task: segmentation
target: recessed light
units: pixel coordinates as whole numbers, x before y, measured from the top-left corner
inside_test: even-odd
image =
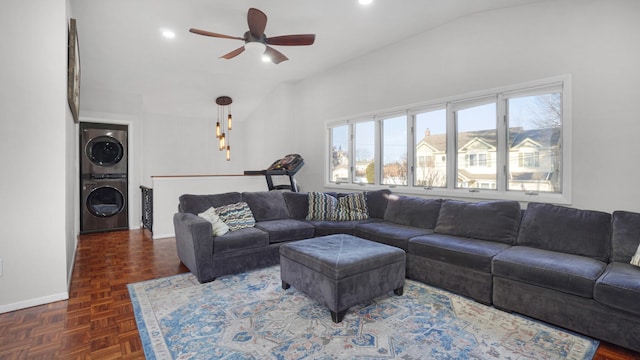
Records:
[[[362,5],[367,5],[371,4],[373,0],[359,0],[359,3]]]
[[[175,38],[176,35],[175,32],[174,32],[170,30],[162,30],[162,35],[166,38],[171,39]]]

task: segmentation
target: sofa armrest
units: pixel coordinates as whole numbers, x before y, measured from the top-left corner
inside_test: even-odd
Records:
[[[213,266],[213,236],[212,227],[210,222],[196,215],[189,213],[175,213],[173,218],[177,251],[179,257],[182,263],[197,277],[198,281],[202,283],[214,280],[212,272]]]

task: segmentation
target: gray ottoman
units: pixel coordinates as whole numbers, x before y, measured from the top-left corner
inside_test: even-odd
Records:
[[[331,310],[332,321],[340,323],[349,307],[381,295],[392,290],[398,295],[402,295],[405,278],[405,252],[401,249],[344,234],[338,234],[288,243],[280,246],[280,259],[282,286],[285,290],[291,285]]]

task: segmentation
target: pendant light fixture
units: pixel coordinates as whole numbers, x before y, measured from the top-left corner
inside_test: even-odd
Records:
[[[218,147],[220,151],[226,151],[226,160],[230,162],[230,133],[232,129],[232,116],[230,110],[230,104],[232,103],[232,99],[227,96],[221,96],[216,99],[216,103],[218,106],[218,118],[216,124],[216,137],[219,142]],[[224,120],[226,116],[227,121]]]

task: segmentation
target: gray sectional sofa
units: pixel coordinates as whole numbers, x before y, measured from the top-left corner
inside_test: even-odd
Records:
[[[353,221],[307,220],[309,205],[308,194],[288,192],[254,192],[207,195],[181,195],[174,221],[178,256],[200,282],[212,281],[219,276],[279,264],[279,248],[283,243],[314,237],[342,233],[402,248],[407,254],[406,277],[457,293],[505,310],[519,313],[640,352],[640,268],[629,264],[640,242],[640,214],[622,211],[611,214],[539,203],[529,203],[525,211],[514,201],[467,202],[396,195],[387,190],[364,192],[370,219]],[[239,202],[246,202],[255,220],[255,226],[229,232],[222,236],[212,236],[212,223],[196,215],[205,210]],[[339,198],[345,194],[326,193]]]

